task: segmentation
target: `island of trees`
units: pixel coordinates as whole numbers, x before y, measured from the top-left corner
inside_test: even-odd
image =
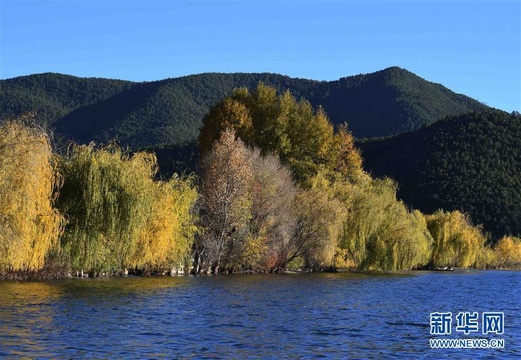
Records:
[[[24,118],[0,123],[0,272],[5,276],[42,271],[60,275],[87,272],[92,275],[125,273],[129,270],[143,273],[166,272],[220,273],[239,272],[279,272],[296,268],[315,271],[350,269],[361,271],[395,271],[419,268],[466,267],[489,268],[517,266],[521,263],[521,239],[505,235],[492,246],[488,235],[462,212],[438,210],[430,214],[411,209],[396,197],[397,184],[389,178],[375,179],[362,169],[362,158],[346,123],[334,128],[323,109],[314,109],[307,100],[298,100],[288,92],[279,95],[274,88],[260,84],[251,92],[241,87],[212,108],[205,118],[198,138],[201,155],[198,175],[180,176],[164,179],[158,175],[157,159],[153,153],[126,151],[113,143],[102,146],[70,144],[66,150],[58,152],[52,147],[49,133]]]

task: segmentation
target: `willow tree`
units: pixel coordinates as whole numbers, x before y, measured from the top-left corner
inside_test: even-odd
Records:
[[[195,223],[196,219],[194,208],[198,195],[197,190],[193,184],[193,178],[184,179],[174,176],[169,182],[155,182],[151,185],[151,206],[146,224],[141,230],[137,239],[135,250],[130,260],[131,266],[147,269],[170,267],[183,268],[188,267],[194,238],[197,231]]]
[[[144,228],[153,198],[146,181],[154,175],[155,167],[153,155],[141,153],[132,157],[126,154],[116,145],[97,150],[92,144],[88,146],[72,145],[68,155],[63,158],[61,166],[65,181],[59,199],[60,210],[68,217],[69,222],[62,240],[65,259],[75,268],[93,270],[95,271],[121,269],[128,266],[128,260],[135,250],[136,239],[140,230]]]
[[[54,197],[60,184],[60,178],[56,170],[55,162],[48,136],[42,129],[25,125],[19,121],[5,121],[0,126],[0,269],[9,270],[38,270],[44,266],[46,257],[55,244],[62,231],[63,219],[53,206]]]
[[[294,259],[299,257],[303,259],[306,267],[317,270],[333,266],[339,236],[342,225],[342,221],[346,215],[346,207],[335,197],[329,182],[323,174],[320,173],[311,180],[309,189],[303,190],[295,197],[294,206],[297,218],[293,236],[288,244],[287,257],[286,262],[288,263]]]
[[[468,216],[458,211],[448,212],[440,210],[432,214],[427,216],[427,226],[434,240],[431,261],[431,265],[436,266],[455,266],[468,267],[473,266],[478,258],[479,253],[483,251],[486,240],[486,238],[480,226],[473,226]]]
[[[432,239],[426,227],[426,220],[419,211],[410,212],[401,201],[396,200],[396,184],[389,179],[374,180],[368,179],[370,181],[346,184],[342,187],[337,184],[338,189],[342,190],[340,197],[346,205],[348,210],[340,240],[340,247],[345,250],[355,266],[362,270],[378,270],[393,271],[407,269],[425,264],[429,258]]]
[[[155,155],[142,152],[131,155],[124,153],[118,146],[110,146],[97,150],[93,145],[85,146],[73,145],[68,155],[63,158],[61,166],[65,179],[59,199],[60,210],[66,215],[69,221],[62,239],[63,257],[73,268],[98,271],[105,270],[116,270],[131,266],[147,269],[157,266],[178,266],[185,261],[191,245],[195,226],[192,211],[196,197],[196,191],[189,181],[174,179],[167,183],[153,181],[157,168]]]
[[[521,239],[515,237],[509,236],[505,236],[499,240],[493,250],[495,255],[496,264],[494,265],[501,267],[515,267],[519,268],[521,265]]]

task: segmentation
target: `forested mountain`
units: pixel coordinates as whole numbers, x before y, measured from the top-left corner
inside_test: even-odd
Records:
[[[469,213],[475,223],[482,223],[486,229],[497,236],[521,233],[521,117],[518,113],[509,114],[499,111],[490,111],[449,117],[417,131],[382,140],[373,141],[359,144],[362,150],[365,161],[365,168],[374,175],[393,177],[399,184],[399,195],[406,203],[427,213],[432,212],[439,208],[447,210],[460,210]]]
[[[210,108],[236,88],[241,87],[253,88],[260,82],[283,91],[289,89],[295,97],[308,99],[314,107],[323,106],[332,122],[338,124],[347,121],[355,137],[375,137],[392,135],[414,130],[445,116],[489,109],[486,106],[466,96],[457,94],[440,85],[429,82],[404,69],[392,67],[372,74],[352,76],[329,82],[300,79],[274,74],[226,74],[210,73],[143,83],[104,79],[81,78],[51,73],[26,76],[0,81],[0,118],[16,117],[24,112],[37,111],[39,120],[55,128],[57,135],[84,143],[92,141],[106,142],[116,137],[122,144],[137,148],[182,144],[196,139],[204,116]]]

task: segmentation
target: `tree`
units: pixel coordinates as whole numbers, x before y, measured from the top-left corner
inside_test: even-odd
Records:
[[[258,266],[269,271],[284,269],[288,256],[288,245],[294,233],[297,219],[294,203],[298,191],[292,179],[290,170],[282,164],[277,156],[272,154],[262,156],[259,150],[255,149],[252,153],[252,163],[253,167],[252,214],[250,225],[250,232],[252,237],[258,239],[265,248]]]
[[[495,247],[493,251],[494,251],[496,261],[496,265],[500,267],[519,266],[521,265],[521,239],[510,236],[506,236],[499,240]]]
[[[253,172],[250,156],[244,143],[239,139],[235,139],[235,132],[227,128],[221,135],[218,141],[214,143],[212,149],[202,161],[203,167],[203,182],[200,201],[201,213],[201,224],[204,229],[196,244],[196,272],[200,269],[217,273],[224,268],[231,268],[242,265],[243,255],[258,244],[249,235],[249,222],[251,217]]]
[[[204,152],[211,148],[213,141],[228,127],[234,129],[236,134],[250,147],[258,147],[264,156],[271,153],[277,154],[284,163],[289,165],[297,182],[303,184],[307,182],[320,171],[328,171],[332,172],[337,165],[337,147],[341,146],[341,139],[336,140],[333,127],[322,108],[315,112],[309,102],[305,100],[297,101],[288,91],[278,97],[275,89],[260,83],[251,95],[244,89],[238,90],[211,109],[209,113],[204,120],[199,139],[200,147]]]
[[[56,164],[47,133],[41,128],[22,124],[30,118],[29,114],[27,118],[16,121],[6,121],[0,124],[0,270],[40,270],[45,264],[46,256],[54,249],[59,236],[63,230],[63,218],[54,207],[55,196],[61,183],[61,178],[56,169]]]
[[[116,270],[128,267],[135,267],[146,270],[164,266],[172,266],[179,267],[184,265],[191,250],[195,227],[195,221],[192,210],[197,198],[196,190],[190,179],[184,180],[175,177],[168,182],[154,181],[157,168],[155,154],[140,152],[131,155],[114,145],[98,149],[92,145],[72,145],[68,154],[62,159],[61,166],[65,179],[59,199],[59,207],[69,220],[65,233],[61,240],[64,261],[76,269],[86,269],[95,272]]]
[[[197,189],[193,185],[193,178],[181,179],[175,175],[169,182],[153,182],[151,196],[152,204],[146,224],[141,230],[137,239],[136,249],[130,261],[131,266],[148,269],[171,267],[183,269],[189,266],[194,236],[197,232],[196,219],[194,212],[194,207],[198,197]]]
[[[426,217],[428,229],[434,240],[431,261],[431,266],[455,266],[468,267],[474,265],[478,258],[478,254],[483,250],[486,240],[481,227],[476,227],[471,224],[469,217],[459,211],[447,212],[440,210]]]
[[[301,257],[305,262],[306,267],[318,270],[328,267],[333,266],[333,262],[337,245],[338,238],[345,215],[345,209],[342,203],[335,198],[328,181],[325,176],[320,173],[312,179],[310,188],[302,191],[295,197],[294,206],[297,217],[294,232],[286,248],[287,257],[284,265],[297,258]]]
[[[362,166],[363,161],[359,150],[355,147],[354,138],[348,128],[347,123],[343,123],[338,127],[338,131],[335,135],[335,146],[336,162],[335,171],[351,181],[358,179],[364,174]]]
[[[237,135],[246,142],[251,141],[253,136],[253,126],[249,103],[251,102],[251,96],[246,88],[240,88],[235,90],[232,94],[213,107],[205,117],[203,123],[199,136],[199,146],[202,156],[205,156],[211,149],[215,141],[219,139],[223,131],[229,128],[234,129]]]
[[[340,248],[346,250],[346,255],[352,259],[352,263],[361,270],[378,270],[393,271],[407,269],[424,264],[428,259],[432,240],[426,228],[425,218],[418,210],[411,213],[404,204],[396,199],[396,184],[390,179],[369,180],[352,183],[337,184],[337,196],[342,199],[347,208],[347,213],[340,239]]]

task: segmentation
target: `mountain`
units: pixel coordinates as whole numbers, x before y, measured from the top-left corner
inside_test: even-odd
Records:
[[[347,122],[356,137],[374,137],[394,135],[418,129],[423,125],[432,123],[444,116],[488,109],[488,107],[466,96],[454,93],[441,85],[429,82],[404,69],[392,67],[370,74],[352,76],[329,82],[300,79],[270,73],[255,74],[236,73],[232,74],[211,73],[140,83],[108,79],[86,78],[50,73],[19,77],[0,81],[0,119],[15,117],[26,111],[36,111],[41,122],[55,129],[57,135],[84,143],[92,141],[105,142],[115,138],[122,144],[137,148],[177,145],[192,141],[196,138],[204,116],[211,107],[237,87],[253,88],[261,81],[282,91],[288,89],[298,98],[308,99],[314,107],[323,106],[333,123]]]
[[[469,213],[475,223],[481,224],[496,237],[506,234],[521,235],[521,116],[517,113],[510,114],[500,111],[488,111],[449,117],[414,132],[404,134],[391,138],[360,143],[366,170],[379,177],[387,176],[395,179],[399,185],[398,195],[408,204],[429,214],[439,208],[447,210],[460,210]]]

